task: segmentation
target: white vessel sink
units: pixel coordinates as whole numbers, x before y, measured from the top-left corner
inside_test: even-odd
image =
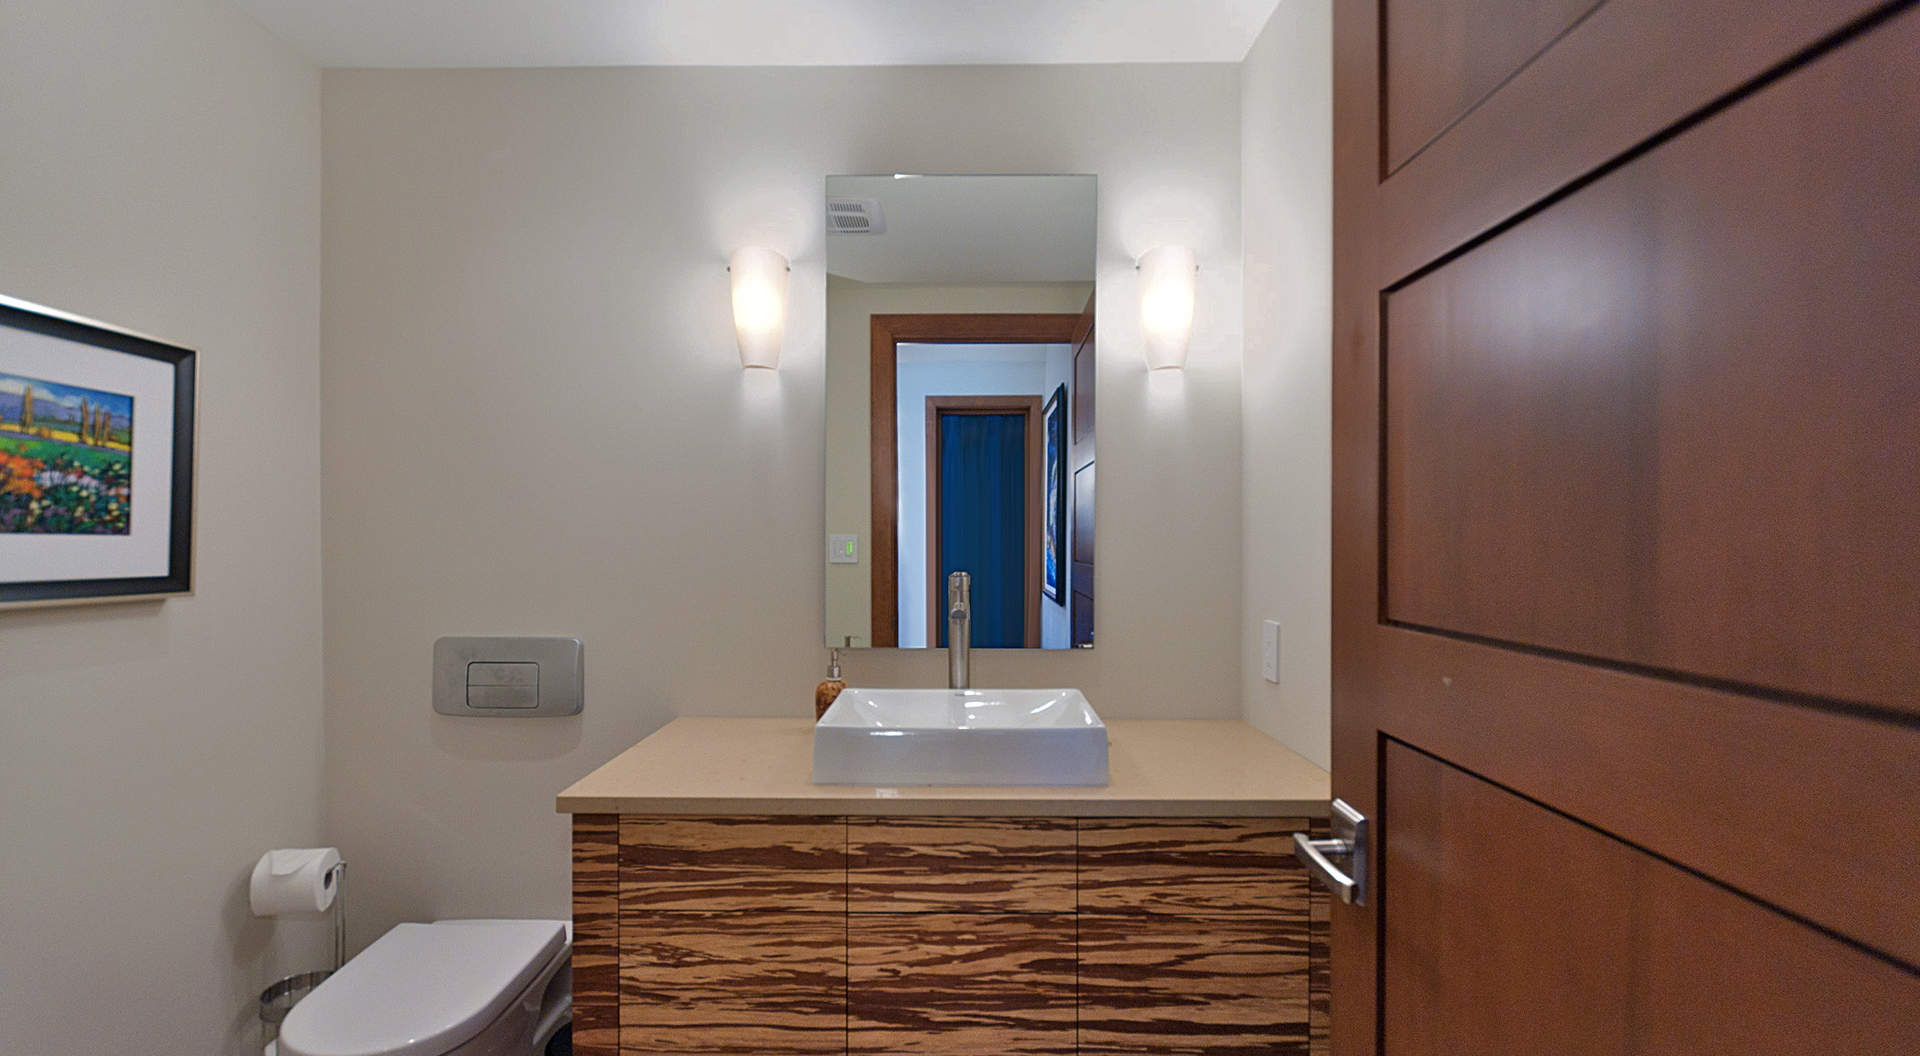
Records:
[[[812,781],[818,784],[902,786],[927,785],[1101,786],[1108,784],[1107,728],[1080,691],[1070,689],[959,690],[955,689],[845,689],[814,728]]]

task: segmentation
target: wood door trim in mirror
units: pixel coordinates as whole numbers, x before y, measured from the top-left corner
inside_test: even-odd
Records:
[[[877,314],[870,316],[870,406],[872,575],[871,580],[872,646],[898,648],[898,555],[897,492],[898,486],[897,345],[902,342],[1002,344],[1028,343],[1072,344],[1081,318],[1080,313],[995,313],[987,314]]]
[[[1042,398],[1038,396],[964,396],[928,396],[925,401],[927,470],[928,648],[934,648],[946,602],[942,572],[940,505],[941,490],[939,416],[946,414],[1020,414],[1025,422],[1024,490],[1029,511],[1043,510],[1045,441]],[[1026,516],[1023,528],[1023,648],[1041,648],[1041,609],[1042,517]]]

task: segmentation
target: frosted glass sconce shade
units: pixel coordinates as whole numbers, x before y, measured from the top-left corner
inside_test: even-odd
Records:
[[[743,368],[777,368],[784,336],[787,295],[788,261],[777,252],[761,247],[743,247],[735,251],[730,258],[732,305],[738,347]]]
[[[1196,260],[1194,251],[1185,247],[1162,245],[1140,257],[1141,319],[1147,365],[1153,370],[1182,368],[1186,362],[1194,312]]]

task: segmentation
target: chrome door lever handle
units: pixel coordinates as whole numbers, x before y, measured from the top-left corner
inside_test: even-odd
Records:
[[[1352,854],[1353,847],[1350,841],[1337,839],[1309,839],[1305,833],[1294,833],[1293,840],[1295,857],[1306,867],[1310,875],[1336,894],[1343,903],[1352,904],[1356,898],[1356,881],[1330,860],[1330,856],[1343,858]]]
[[[1334,834],[1330,839],[1310,839],[1305,833],[1294,833],[1293,840],[1295,857],[1305,866],[1311,876],[1329,888],[1344,904],[1365,905],[1366,897],[1367,819],[1342,800],[1334,799],[1329,824]],[[1343,869],[1330,860],[1335,857],[1348,859],[1347,868]]]

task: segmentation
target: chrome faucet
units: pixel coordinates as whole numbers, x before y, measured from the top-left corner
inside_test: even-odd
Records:
[[[971,626],[970,575],[965,572],[952,572],[948,578],[948,623],[949,689],[967,689],[970,685],[969,658]]]

